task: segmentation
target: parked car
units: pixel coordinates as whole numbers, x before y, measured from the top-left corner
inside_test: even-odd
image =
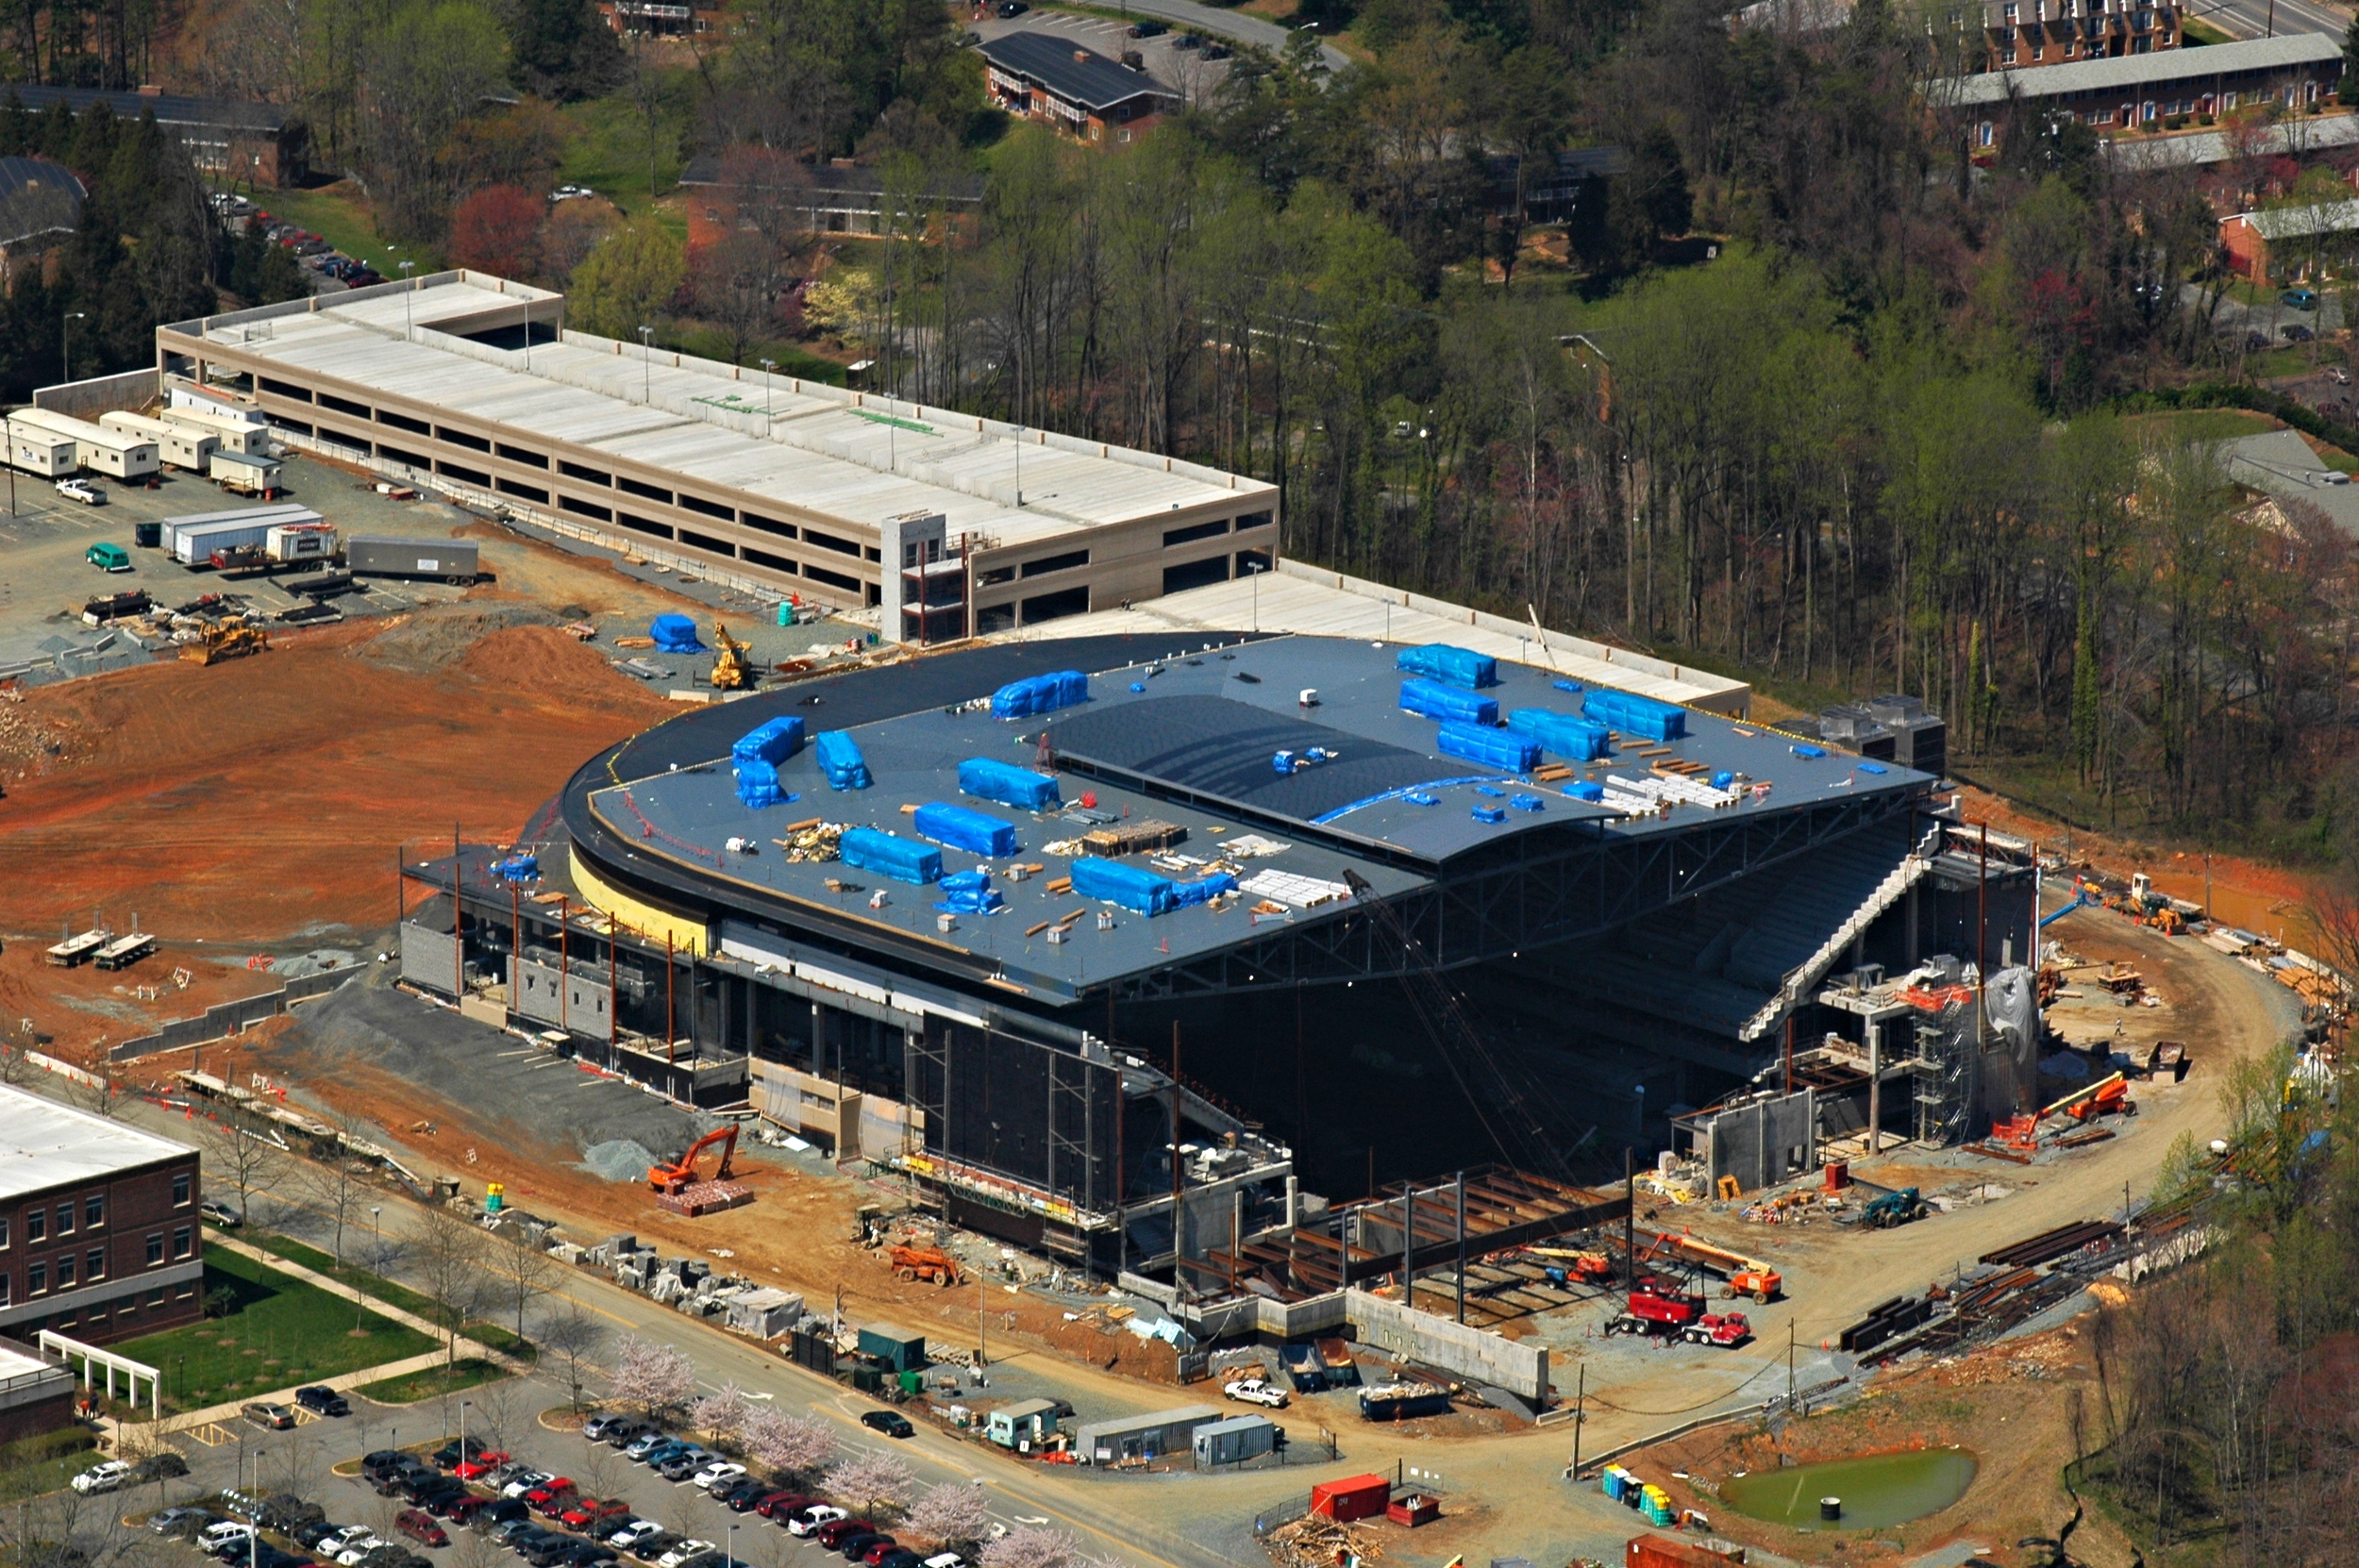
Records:
[[[775,1519],[784,1522],[787,1516],[798,1510],[812,1506],[817,1500],[805,1495],[784,1491],[772,1491],[760,1497],[754,1505],[754,1510],[760,1517]]]
[[[625,1456],[632,1460],[653,1466],[666,1460],[691,1446],[685,1440],[652,1433],[628,1444],[624,1449]]]
[[[595,192],[588,188],[572,184],[565,184],[559,187],[552,192],[549,199],[553,203],[560,203],[571,200],[594,197]]]
[[[463,1481],[487,1483],[503,1467],[510,1463],[509,1456],[500,1452],[491,1452],[473,1459],[463,1460],[452,1467],[451,1475]]]
[[[609,1533],[606,1538],[609,1543],[624,1550],[631,1550],[640,1543],[663,1532],[662,1527],[654,1521],[644,1519],[633,1519]]]
[[[1229,45],[1216,42],[1207,42],[1200,57],[1206,60],[1219,60],[1230,58],[1233,51]]]
[[[185,1477],[189,1473],[188,1461],[180,1455],[173,1450],[164,1450],[145,1457],[133,1463],[133,1481],[142,1482]]]
[[[2347,386],[2351,385],[2351,378],[2348,372],[2341,367],[2335,366],[2327,366],[2324,370],[2325,376],[2336,385]]]
[[[431,1456],[432,1463],[440,1469],[449,1470],[464,1460],[483,1458],[492,1452],[488,1443],[479,1438],[469,1437],[445,1443]]]
[[[712,1495],[734,1512],[743,1513],[752,1511],[763,1496],[772,1494],[770,1482],[749,1475],[725,1486],[716,1485]]]
[[[316,1548],[328,1538],[344,1527],[324,1519],[298,1527],[293,1534],[293,1538],[301,1545],[309,1549]]]
[[[1025,0],[1002,0],[995,12],[1002,19],[1011,19],[1026,14],[1029,8]]]
[[[923,1560],[918,1553],[907,1547],[896,1544],[876,1560],[876,1568],[921,1568]]]
[[[437,1498],[429,1508],[430,1512],[455,1526],[465,1526],[488,1504],[486,1499],[473,1493],[462,1490],[451,1494]]]
[[[108,504],[105,493],[88,481],[77,477],[70,477],[57,481],[54,489],[60,497],[84,505],[98,506]]]
[[[214,1522],[215,1517],[210,1510],[200,1507],[176,1507],[162,1510],[149,1519],[149,1526],[154,1533],[166,1536],[188,1537],[194,1535]]]
[[[657,1568],[678,1568],[689,1560],[703,1552],[717,1549],[712,1542],[695,1539],[687,1539],[679,1542],[656,1560]]]
[[[484,1502],[469,1522],[473,1527],[481,1532],[490,1533],[505,1524],[529,1518],[529,1510],[518,1500],[494,1498]]]
[[[840,1510],[836,1510],[836,1518],[819,1526],[814,1533],[823,1547],[832,1550],[837,1549],[846,1536],[861,1530],[873,1531],[874,1527],[870,1521],[850,1518]]]
[[[944,1552],[925,1560],[923,1568],[967,1568],[963,1559],[954,1552]]]
[[[2279,297],[2282,303],[2293,309],[2306,311],[2317,310],[2319,302],[2317,294],[2308,288],[2296,287],[2283,291]]]
[[[914,1428],[907,1418],[893,1410],[880,1410],[864,1412],[860,1419],[862,1426],[895,1439],[906,1439],[912,1436]]]
[[[608,1522],[620,1520],[628,1516],[628,1506],[621,1500],[602,1500],[577,1496],[559,1514],[560,1522],[568,1528],[587,1531],[594,1536],[602,1534]]]
[[[1142,21],[1132,24],[1127,30],[1127,34],[1129,38],[1141,40],[1155,38],[1166,34],[1169,30],[1167,26],[1162,23],[1150,21]]]
[[[259,1510],[260,1522],[265,1528],[291,1535],[296,1528],[326,1520],[325,1510],[318,1505],[289,1493],[279,1493],[266,1498]]]
[[[241,1521],[223,1521],[199,1533],[198,1545],[209,1556],[220,1557],[228,1549],[245,1550],[255,1532],[250,1525]]]
[[[560,1568],[594,1568],[597,1564],[614,1562],[618,1556],[613,1549],[599,1543],[579,1540],[572,1545],[558,1559]]]
[[[840,1538],[835,1549],[837,1554],[848,1562],[861,1562],[871,1546],[880,1543],[889,1545],[894,1544],[893,1539],[873,1527],[850,1532]]]
[[[1187,51],[1200,50],[1205,42],[1201,36],[1191,32],[1184,32],[1175,37],[1171,45],[1175,50]]]
[[[644,1561],[652,1563],[680,1543],[685,1537],[669,1530],[660,1529],[653,1534],[644,1537],[627,1548],[630,1555]]]
[[[525,1494],[553,1478],[548,1473],[527,1470],[507,1481],[501,1489],[503,1497],[522,1498]]]
[[[109,1492],[120,1489],[131,1476],[131,1465],[120,1460],[106,1460],[75,1476],[69,1484],[76,1493],[91,1494]]]
[[[394,1519],[394,1527],[404,1535],[426,1545],[436,1547],[447,1546],[450,1543],[448,1534],[440,1522],[425,1511],[412,1509],[399,1513]]]
[[[362,1478],[373,1481],[387,1470],[403,1466],[413,1461],[413,1456],[398,1450],[378,1450],[366,1453],[360,1463]]]
[[[847,1520],[848,1516],[846,1510],[827,1504],[817,1504],[792,1512],[787,1519],[787,1529],[797,1538],[814,1536],[830,1525]]]
[[[1223,1391],[1224,1396],[1231,1400],[1275,1409],[1286,1408],[1290,1400],[1286,1392],[1259,1377],[1248,1377],[1225,1385]]]
[[[666,1479],[677,1483],[688,1481],[696,1472],[713,1461],[715,1456],[701,1447],[691,1447],[682,1450],[661,1463],[650,1466]]]
[[[612,1421],[601,1440],[617,1448],[621,1448],[639,1438],[658,1431],[652,1423],[638,1417],[620,1417]]]
[[[280,1430],[293,1427],[296,1423],[293,1409],[284,1404],[267,1401],[246,1403],[242,1410],[243,1418],[249,1424],[269,1430]]]
[[[896,1540],[888,1535],[879,1535],[877,1540],[869,1543],[853,1560],[863,1562],[874,1568],[884,1556],[900,1548]]]
[[[2312,341],[2315,335],[2312,329],[2300,324],[2289,324],[2284,327],[2284,335],[2289,342],[2303,342]]]
[[[693,1473],[690,1483],[701,1490],[711,1491],[718,1482],[727,1481],[733,1483],[746,1475],[746,1466],[730,1461],[717,1460],[709,1463]]]

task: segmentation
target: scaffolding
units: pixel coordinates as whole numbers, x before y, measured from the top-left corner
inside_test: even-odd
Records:
[[[1971,1134],[1975,1110],[1979,1101],[1979,1052],[1971,999],[1951,997],[1937,1013],[1920,1014],[1916,1023],[1915,1059],[1912,1064],[1916,1140],[1931,1146],[1947,1147],[1964,1143]]]

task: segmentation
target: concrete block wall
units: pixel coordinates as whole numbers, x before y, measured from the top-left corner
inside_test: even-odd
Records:
[[[34,408],[94,422],[102,413],[142,409],[160,396],[161,377],[157,368],[147,368],[39,388],[33,393]]]
[[[1497,1386],[1536,1404],[1546,1402],[1549,1385],[1549,1358],[1547,1348],[1463,1325],[1352,1289],[1346,1293],[1345,1309],[1361,1343],[1475,1382]]]
[[[511,963],[510,1009],[517,1014],[544,1024],[602,1038],[610,1032],[610,993],[602,978],[593,979],[583,973],[562,974],[557,967],[520,960]],[[446,971],[439,988],[446,990],[450,982]]]
[[[458,976],[454,934],[437,931],[411,922],[403,923],[400,932],[401,978],[446,996],[451,994]]]

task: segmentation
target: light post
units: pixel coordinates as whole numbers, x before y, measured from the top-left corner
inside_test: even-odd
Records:
[[[1019,510],[1024,506],[1021,484],[1021,446],[1025,427],[1019,425],[1015,428],[1014,474],[1015,506]]]
[[[397,264],[405,281],[405,341],[410,338],[413,330],[411,294],[414,291],[412,284],[416,262],[412,260],[403,260]]]
[[[725,1535],[725,1568],[735,1568],[733,1545],[734,1536],[740,1526],[734,1522],[726,1526]]]
[[[70,362],[70,338],[71,323],[89,319],[85,312],[70,312],[65,314],[61,327],[61,358],[62,380],[71,383]]]
[[[466,1413],[471,1407],[471,1401],[463,1399],[460,1403],[459,1432],[459,1446],[460,1463],[467,1462],[472,1457],[468,1452],[465,1428]]]
[[[652,328],[644,324],[637,328],[643,342],[643,402],[651,403]]]
[[[1258,561],[1247,562],[1247,571],[1251,583],[1253,630],[1258,634],[1258,581],[1264,569]]]
[[[249,1544],[249,1568],[259,1568],[259,1504],[248,1499]],[[256,1470],[256,1490],[260,1491],[259,1472],[260,1462],[264,1456],[264,1450],[257,1449],[255,1453]]]
[[[759,362],[765,375],[765,436],[769,435],[774,418],[774,377],[777,367],[777,361],[763,358]]]

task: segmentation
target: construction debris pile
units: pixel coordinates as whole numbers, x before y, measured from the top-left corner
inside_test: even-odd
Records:
[[[709,1260],[695,1257],[662,1257],[654,1246],[642,1244],[633,1234],[618,1234],[580,1252],[577,1260],[583,1267],[606,1269],[616,1282],[694,1318],[722,1321],[728,1329],[764,1342],[778,1339],[792,1331],[805,1317],[802,1295],[760,1284],[742,1275],[716,1273]]]
[[[1328,1568],[1344,1561],[1373,1562],[1384,1556],[1380,1542],[1372,1530],[1313,1513],[1273,1527],[1263,1538],[1264,1546],[1279,1568]]]

